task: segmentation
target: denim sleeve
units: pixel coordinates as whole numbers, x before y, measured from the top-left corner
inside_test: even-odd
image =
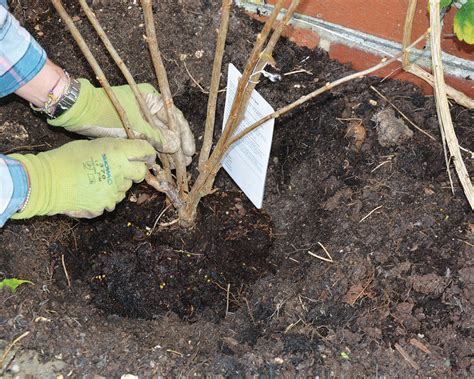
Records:
[[[29,187],[28,176],[22,164],[18,161],[3,155],[0,155],[0,227],[2,227],[8,219],[22,207],[28,195]]]
[[[46,53],[36,41],[19,23],[7,10],[6,0],[0,0],[0,98],[12,93],[32,79],[43,67],[46,61]]]

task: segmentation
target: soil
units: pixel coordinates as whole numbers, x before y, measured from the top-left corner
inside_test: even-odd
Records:
[[[163,199],[143,184],[134,186],[126,200],[114,211],[89,222],[60,216],[9,222],[0,232],[0,275],[31,280],[34,284],[21,286],[15,294],[0,291],[0,348],[28,330],[9,355],[2,372],[5,377],[37,372],[43,377],[67,376],[72,377],[119,377],[128,373],[141,377],[209,375],[235,376],[402,377],[473,377],[472,340],[474,288],[474,228],[471,211],[453,172],[453,194],[444,161],[433,98],[409,83],[368,77],[354,81],[314,99],[276,122],[263,210],[257,211],[223,171],[215,184],[220,191],[202,201],[196,228],[182,231],[172,222],[176,216],[163,204]],[[213,0],[160,1],[154,10],[160,39],[176,103],[188,119],[200,145],[207,97],[196,84],[208,89],[219,3]],[[304,49],[282,40],[275,51],[276,70],[283,74],[304,69],[275,83],[263,79],[257,89],[276,109],[327,83],[351,72],[351,68],[330,60],[324,51]],[[44,120],[31,113],[26,105],[13,96],[0,100],[1,152],[37,152],[54,148],[79,137],[47,126]],[[14,2],[14,12],[46,49],[50,58],[65,67],[75,77],[95,78],[47,0]],[[136,1],[118,1],[96,12],[138,82],[155,82],[143,37],[143,19]],[[225,61],[242,69],[260,26],[237,9],[233,11]],[[414,133],[388,143],[376,121],[390,105],[376,94],[373,87],[385,95],[412,121],[436,138],[436,142],[409,126]],[[72,14],[82,16],[77,22],[113,85],[125,84],[74,1],[65,2]],[[461,146],[474,151],[473,113],[452,103],[451,109]],[[218,125],[222,124],[223,92],[219,99]],[[472,158],[464,154],[470,173],[474,170]],[[400,127],[402,117],[396,112],[394,124]]]

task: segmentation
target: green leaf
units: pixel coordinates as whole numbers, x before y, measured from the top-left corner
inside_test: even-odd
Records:
[[[449,6],[454,1],[452,0],[441,0],[440,3],[440,9],[442,9]]]
[[[11,279],[4,279],[1,281],[0,282],[0,289],[4,288],[5,287],[9,288],[12,292],[15,292],[17,288],[18,287],[23,284],[32,284],[32,282],[27,280],[22,280],[14,278],[9,278]]]
[[[350,358],[348,354],[349,353],[347,353],[343,351],[343,352],[340,353],[341,358],[345,360],[349,360]]]
[[[454,31],[458,39],[465,42],[469,44],[474,44],[474,0],[470,0],[462,6],[458,11],[455,16],[454,21]]]

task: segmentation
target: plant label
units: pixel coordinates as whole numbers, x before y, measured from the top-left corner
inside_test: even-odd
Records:
[[[262,207],[266,177],[272,141],[274,126],[274,118],[254,130],[233,145],[231,147],[224,157],[223,162],[223,167],[255,206],[259,209]],[[264,117],[274,112],[272,106],[255,90],[254,90],[249,101],[246,112],[242,121],[239,125],[234,135],[236,135]],[[227,84],[227,93],[223,124],[224,130],[232,106],[241,74],[233,64],[229,64]]]

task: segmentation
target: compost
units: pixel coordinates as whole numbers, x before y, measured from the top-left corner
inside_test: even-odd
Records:
[[[455,177],[452,191],[441,147],[434,101],[412,84],[373,77],[356,80],[315,99],[276,121],[263,210],[256,210],[223,171],[216,182],[217,192],[201,202],[196,228],[181,231],[174,222],[175,214],[167,208],[161,196],[142,184],[134,186],[125,201],[113,212],[87,222],[59,216],[8,223],[0,232],[0,275],[31,280],[35,285],[23,286],[14,294],[1,290],[0,339],[10,341],[26,331],[31,332],[18,345],[39,355],[38,365],[61,361],[54,375],[119,377],[128,373],[142,377],[165,376],[220,375],[375,377],[467,377],[472,376],[472,325],[474,277],[472,214]],[[162,48],[175,101],[189,121],[199,144],[201,139],[214,46],[214,32],[219,22],[217,1],[160,1],[155,10]],[[324,51],[303,49],[285,40],[275,49],[276,68],[268,69],[283,76],[280,82],[262,80],[257,89],[277,109],[307,93],[351,72],[351,67],[332,61]],[[15,13],[46,49],[50,58],[65,67],[73,76],[93,78],[93,74],[47,0],[15,2]],[[145,44],[141,10],[134,2],[117,1],[96,13],[138,82],[155,83]],[[2,99],[0,118],[2,152],[38,152],[59,146],[78,137],[49,127],[16,98]],[[233,11],[225,61],[242,69],[261,25],[237,9]],[[391,107],[372,90],[376,88],[417,125],[435,137],[436,142],[414,129],[402,138],[388,138],[380,114]],[[76,21],[113,85],[125,84],[83,16]],[[466,149],[474,150],[473,112],[452,104],[452,113],[460,143]],[[218,122],[222,122],[225,93],[220,94]],[[71,14],[81,16],[76,2],[67,1]],[[400,128],[401,115],[392,113],[393,124]],[[465,154],[469,172],[473,173],[473,161]]]

